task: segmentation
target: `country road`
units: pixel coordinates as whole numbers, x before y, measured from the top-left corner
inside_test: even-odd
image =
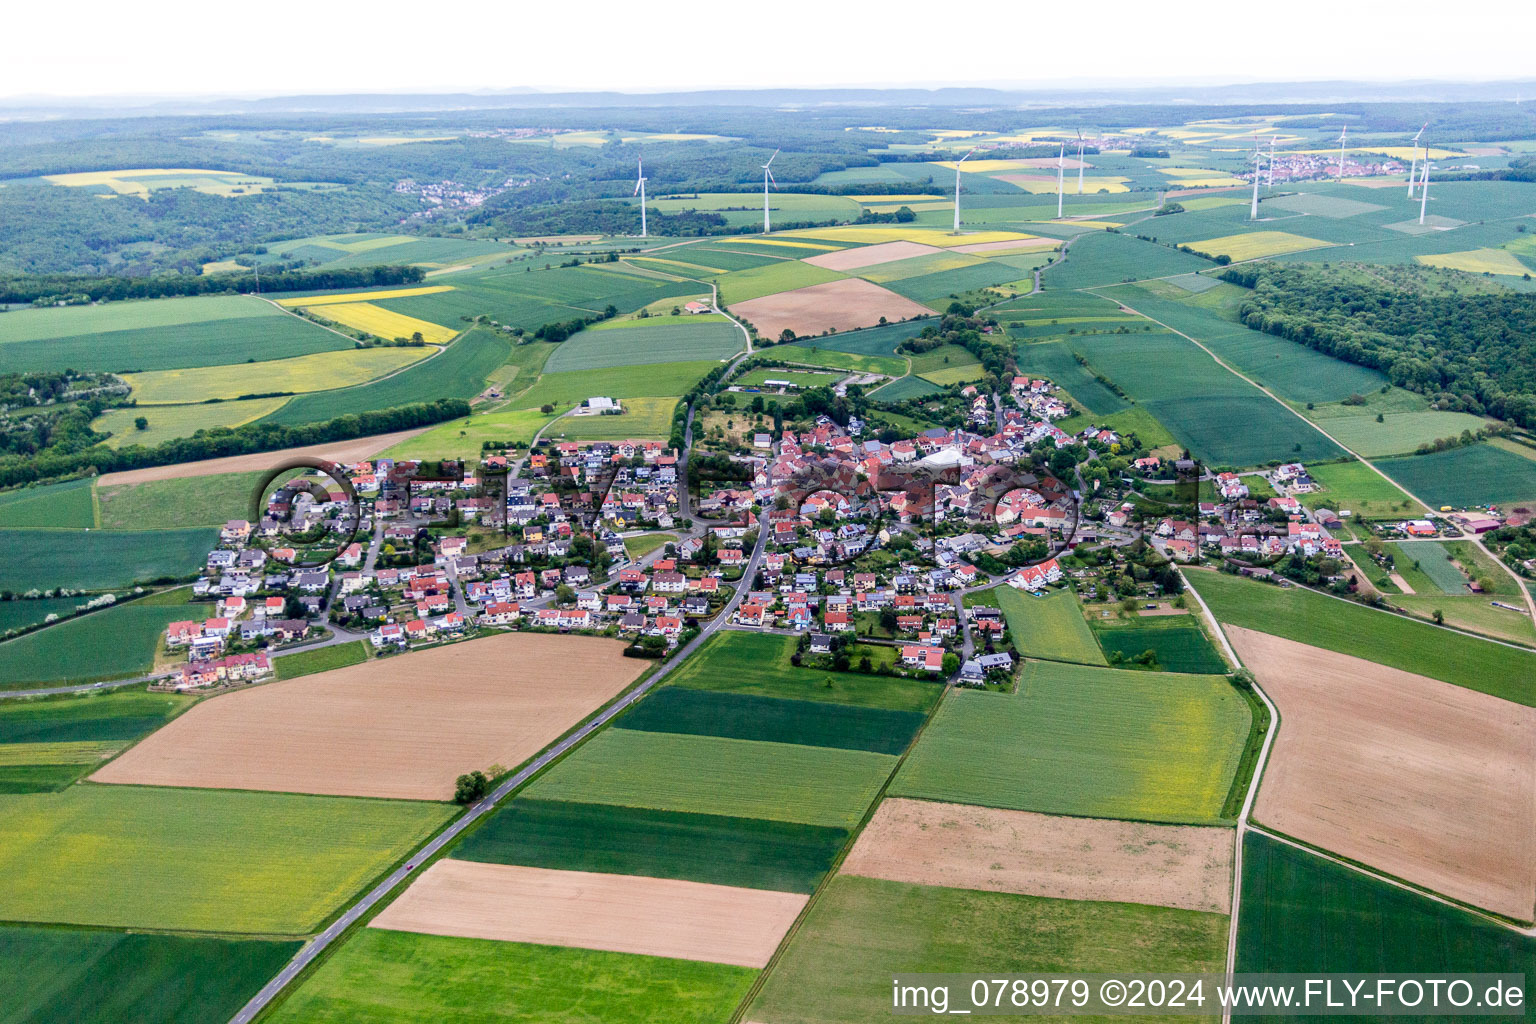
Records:
[[[699,635],[675,652],[653,675],[523,767],[417,851],[406,862],[349,907],[335,922],[304,945],[289,963],[231,1019],[231,1024],[248,1024],[309,965],[350,928],[414,874],[419,867],[442,850],[546,766],[569,751],[645,695],[730,620],[749,588],[739,587],[722,611],[703,627]],[[768,531],[761,530],[742,577],[747,580],[754,578],[767,546]]]

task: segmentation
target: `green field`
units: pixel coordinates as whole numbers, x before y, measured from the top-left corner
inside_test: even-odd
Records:
[[[287,653],[272,660],[275,679],[289,679],[351,666],[367,661],[370,655],[369,644],[363,640],[355,640],[311,650]]]
[[[35,486],[0,492],[0,528],[74,528],[89,529],[97,526],[91,490],[94,480],[88,476],[79,479],[57,484]]]
[[[1303,503],[1312,508],[1326,507],[1336,511],[1349,510],[1357,516],[1364,515],[1376,518],[1387,517],[1410,517],[1422,512],[1422,507],[1399,488],[1364,462],[1353,460],[1347,462],[1320,464],[1308,467],[1309,475],[1324,489],[1302,496]]]
[[[637,560],[668,543],[677,541],[677,535],[666,533],[654,533],[624,538],[624,543],[627,555],[632,560]]]
[[[793,637],[722,630],[711,637],[697,653],[682,664],[668,679],[671,686],[772,697],[819,701],[902,711],[927,711],[938,699],[942,689],[934,684],[910,679],[804,669],[792,666],[788,660],[796,645]]]
[[[558,344],[545,365],[546,372],[565,372],[658,363],[718,360],[730,357],[744,348],[744,338],[739,328],[728,322],[667,322],[652,324],[649,320],[629,321],[611,328],[585,330]]]
[[[476,328],[438,354],[406,368],[388,378],[349,388],[298,395],[278,410],[256,422],[291,425],[328,420],[336,417],[432,401],[441,398],[473,398],[485,388],[486,379],[510,357],[511,345],[500,332]]]
[[[129,406],[109,409],[92,421],[92,429],[112,434],[106,443],[113,448],[136,445],[154,446],[176,438],[190,437],[198,431],[240,426],[275,412],[290,400],[285,395],[273,398],[201,402],[190,404],[146,406]],[[147,420],[146,429],[138,430],[136,420],[141,417]]]
[[[15,599],[0,602],[0,634],[16,628],[44,622],[50,614],[68,618],[83,601],[79,597],[60,598]]]
[[[893,356],[864,355],[820,346],[819,342],[833,339],[817,339],[813,341],[798,342],[787,346],[773,346],[771,357],[794,363],[800,363],[831,368],[882,374],[898,377],[906,373],[907,363],[905,359]]]
[[[720,301],[724,306],[781,292],[843,279],[848,275],[796,260],[778,262],[725,275],[720,280]]]
[[[1322,417],[1315,410],[1307,412],[1320,426],[1343,445],[1365,457],[1371,458],[1412,453],[1421,445],[1428,444],[1440,438],[1457,437],[1465,430],[1477,431],[1488,425],[1487,419],[1466,413],[1426,410],[1395,413],[1382,412],[1383,422],[1376,422],[1376,412],[1367,406],[1357,415]]]
[[[747,1011],[745,1019],[788,1024],[883,1024],[891,1019],[891,977],[893,973],[1146,972],[1221,972],[1229,920],[1223,915],[1134,904],[1064,900],[838,876],[817,901]]]
[[[1210,571],[1191,571],[1186,575],[1220,622],[1267,633],[1449,682],[1529,706],[1536,706],[1536,654],[1469,637],[1420,622],[1293,587],[1286,589]]]
[[[300,943],[16,926],[0,927],[0,992],[7,994],[0,1021],[67,1021],[73,1024],[114,1024],[125,1021],[174,1021],[180,1024],[224,1024],[293,956]]]
[[[1192,273],[1215,266],[1211,261],[1165,246],[1140,240],[1130,235],[1102,231],[1090,233],[1074,239],[1065,258],[1058,261],[1043,273],[1043,282],[1047,288],[1072,289],[1102,286],[1132,280]]]
[[[61,793],[0,796],[0,832],[8,837],[0,852],[0,920],[266,934],[303,934],[316,928],[345,901],[443,824],[453,811],[441,804],[245,792],[106,785],[75,786]]]
[[[707,883],[803,893],[812,892],[848,838],[847,829],[750,818],[519,798],[506,805],[456,847],[453,856],[459,859],[560,869],[687,879]]]
[[[955,368],[979,366],[979,359],[963,347],[956,345],[942,345],[928,351],[911,356],[911,373],[921,375],[929,374]],[[977,376],[984,375],[984,371],[978,371]]]
[[[897,755],[906,749],[926,718],[921,712],[866,708],[815,701],[786,699],[667,686],[646,696],[614,724],[620,728],[871,751]]]
[[[101,508],[101,527],[110,530],[167,529],[190,526],[221,526],[228,520],[250,518],[253,492],[263,473],[253,472],[177,478],[98,488],[98,497]]]
[[[641,370],[631,367],[612,367],[604,369],[543,375],[531,389],[517,397],[518,405],[527,409],[550,403],[558,405],[578,403],[594,395],[622,399],[650,397],[680,397],[705,375],[720,365],[712,360],[687,362],[652,364]]]
[[[457,1021],[479,1024],[628,1024],[639,1021],[703,1024],[725,1021],[759,972],[748,968],[657,957],[363,928],[355,933],[270,1018],[279,1024],[351,1024],[358,1021],[423,1024]]]
[[[1458,972],[1508,972],[1536,976],[1536,940],[1491,923],[1462,910],[1426,898],[1251,831],[1244,836],[1242,908],[1238,924],[1236,970],[1242,972],[1332,973],[1337,972],[1441,972],[1451,963]],[[1426,1021],[1439,1018],[1408,1016],[1358,1018],[1373,1021]],[[1242,1016],[1234,1014],[1234,1021],[1313,1019]],[[1498,1019],[1462,1016],[1461,1020]]]
[[[924,378],[915,376],[904,376],[870,392],[869,397],[875,401],[896,402],[942,393],[946,388]]]
[[[532,797],[686,812],[696,812],[843,827],[857,823],[896,762],[893,757],[876,753],[712,737],[613,729],[599,733],[571,757],[532,784],[526,792]]]
[[[1442,505],[1464,506],[1536,499],[1536,463],[1506,450],[1483,443],[1420,456],[1376,460],[1376,465],[1406,489],[1434,507]]]
[[[959,691],[944,703],[889,789],[893,795],[1080,816],[1201,824],[1218,823],[1251,725],[1248,705],[1223,677],[1143,673],[1045,662],[1026,663],[1018,694]]]
[[[207,616],[202,609],[185,604],[191,590],[183,588],[169,595],[169,603],[161,603],[161,595],[95,611],[80,617],[58,623],[0,644],[0,689],[24,689],[39,685],[92,682],[103,679],[123,678],[147,672],[151,668],[160,640],[170,622]]]
[[[762,367],[732,378],[731,383],[747,387],[764,387],[771,380],[787,381],[800,388],[807,388],[832,385],[844,375],[838,373],[801,369],[791,369],[780,367]]]
[[[193,699],[180,695],[150,694],[140,689],[87,696],[0,703],[0,793],[56,792],[94,770],[103,761],[164,724],[189,705]]]
[[[352,348],[352,341],[288,313],[259,298],[244,296],[210,296],[110,302],[97,305],[17,310],[0,317],[0,373],[72,369],[83,371],[148,371],[243,363],[249,359],[270,360]]]
[[[179,578],[193,574],[203,565],[208,551],[217,544],[217,531],[209,528],[198,528],[124,531],[82,530],[0,529],[0,549],[7,553],[0,565],[0,590],[22,591],[63,587],[75,590],[102,590],[165,577]]]
[[[1067,391],[1071,398],[1089,413],[1100,416],[1115,413],[1128,408],[1127,401],[1109,389],[1094,375],[1094,371],[1077,362],[1072,349],[1063,340],[1018,344],[1015,350],[1020,373],[1048,379]]]
[[[1388,546],[1396,556],[1393,564],[1400,569],[1405,568],[1418,573],[1430,586],[1421,591],[1415,579],[1409,578],[1409,582],[1418,593],[1438,591],[1447,595],[1467,595],[1467,576],[1452,563],[1450,554],[1444,545],[1435,541],[1397,542]]]
[[[973,265],[897,280],[883,285],[892,291],[941,311],[947,307],[952,297],[958,297],[966,292],[999,286],[1019,280],[1029,275],[1014,266],[994,261],[980,260]]]
[[[502,409],[491,412],[472,414],[469,419],[449,421],[402,442],[388,450],[385,454],[394,458],[456,458],[475,461],[484,453],[483,444],[489,441],[503,446],[514,441],[527,446],[540,428],[551,421],[557,413],[546,414],[535,408],[525,409]]]
[[[985,603],[1001,608],[1007,621],[1012,647],[1021,656],[1096,665],[1107,664],[1083,616],[1075,594],[1069,590],[1056,591],[1043,598],[1027,596],[1012,586],[999,586],[983,594],[971,595],[975,603]]]
[[[1127,664],[1150,649],[1156,656],[1156,667],[1169,672],[1203,674],[1223,674],[1229,668],[1191,615],[1134,617],[1129,619],[1099,620],[1093,623],[1094,632],[1109,662],[1115,665],[1117,653]]]
[[[565,416],[546,430],[545,436],[554,439],[589,440],[666,439],[670,435],[673,414],[678,402],[676,397],[633,397],[623,399],[622,404],[625,411],[619,415]]]

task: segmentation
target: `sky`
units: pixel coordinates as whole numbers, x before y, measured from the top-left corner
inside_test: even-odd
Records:
[[[1183,5],[1184,18],[1141,0],[1029,3],[1024,0],[869,4],[840,0],[768,0],[760,4],[678,1],[659,4],[600,0],[456,0],[448,4],[271,0],[259,5],[74,0],[62,11],[45,4],[17,3],[6,14],[7,51],[0,63],[0,97],[274,96],[306,93],[619,90],[636,92],[717,88],[987,85],[1027,87],[1336,80],[1501,80],[1536,76],[1530,43],[1536,32],[1536,4],[1528,0],[1484,0],[1461,10],[1440,0],[1396,0],[1390,3],[1324,0],[1226,6]]]

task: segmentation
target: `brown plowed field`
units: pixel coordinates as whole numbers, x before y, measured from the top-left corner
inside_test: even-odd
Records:
[[[928,254],[943,252],[941,248],[909,241],[893,241],[848,249],[805,258],[803,262],[838,271],[850,271]]]
[[[1079,818],[894,798],[883,801],[842,866],[845,873],[904,882],[1068,899],[1140,903],[1219,913],[1230,911],[1234,830],[1224,828],[1156,825],[1124,821]]]
[[[545,944],[694,960],[760,968],[765,966],[807,900],[805,895],[648,877],[557,870],[446,859],[436,863],[400,897],[371,922],[370,927],[430,934]]]
[[[762,337],[777,339],[786,327],[801,336],[818,335],[827,330],[838,332],[876,325],[882,316],[892,322],[919,316],[933,316],[934,310],[880,286],[857,278],[850,278],[783,292],[732,304],[731,312],[751,322]]]
[[[365,460],[428,429],[423,427],[386,434],[307,446],[110,473],[101,476],[98,482],[101,487],[187,477],[257,471],[274,466],[286,458],[302,456],[326,459],[343,464]]]
[[[622,642],[599,638],[509,633],[228,693],[202,702],[93,775],[96,782],[240,789],[428,800],[450,800],[458,774],[497,763],[510,768],[526,760],[625,688],[647,665],[641,660],[621,657]]]
[[[1225,625],[1230,642],[1280,709],[1281,723],[1256,801],[1255,820],[1283,833],[1451,897],[1518,919],[1531,920],[1536,902],[1536,710],[1443,682],[1261,633]]]

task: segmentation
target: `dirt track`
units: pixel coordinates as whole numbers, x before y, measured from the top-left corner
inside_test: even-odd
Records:
[[[917,316],[933,316],[934,310],[879,286],[858,278],[849,278],[779,293],[733,304],[730,312],[753,323],[760,336],[777,339],[785,328],[790,328],[800,336],[817,335],[828,329],[837,332],[876,325],[882,316],[893,322]]]
[[[1536,902],[1536,710],[1428,678],[1256,632],[1225,625],[1228,638],[1280,709],[1281,724],[1255,806],[1255,820],[1283,833],[1451,897],[1521,920],[1531,920]]]
[[[1221,913],[1230,910],[1233,832],[1225,828],[1155,825],[1123,821],[1077,818],[892,797],[882,803],[843,864],[845,873],[904,882],[1079,900],[1131,902]]]
[[[417,435],[430,428],[423,427],[386,434],[307,446],[110,473],[101,476],[98,482],[101,487],[187,477],[257,471],[276,465],[283,459],[295,456],[319,457],[345,464],[370,458],[401,442]]]
[[[808,899],[803,895],[647,877],[556,870],[446,859],[433,864],[423,876],[369,925],[382,929],[576,947],[763,968]]]
[[[620,641],[546,634],[506,634],[232,692],[200,703],[92,776],[96,782],[240,789],[429,800],[450,800],[458,774],[498,763],[510,769],[531,756],[618,693],[647,666],[642,660],[621,657]]]

